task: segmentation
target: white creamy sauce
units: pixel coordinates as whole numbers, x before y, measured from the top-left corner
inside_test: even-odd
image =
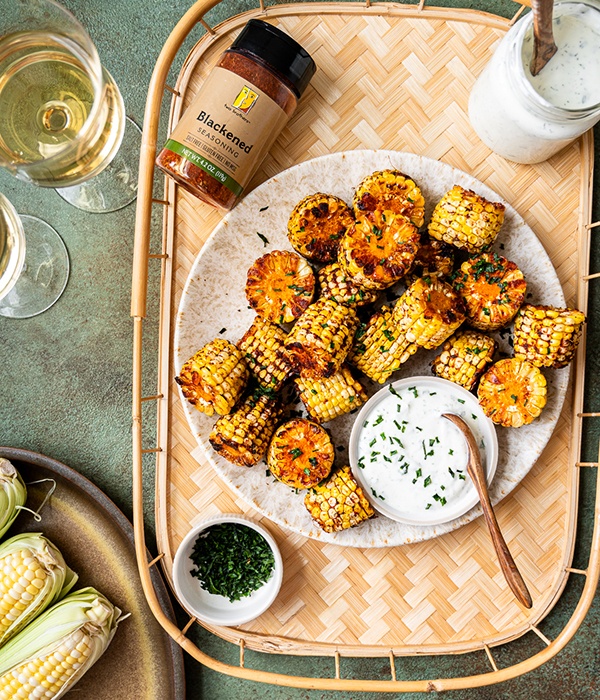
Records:
[[[486,462],[485,446],[479,425],[486,419],[482,411],[451,386],[432,389],[416,385],[395,391],[391,386],[389,395],[375,405],[363,421],[358,438],[358,467],[370,490],[369,496],[374,503],[383,502],[408,520],[417,520],[443,512],[474,489],[467,472],[467,446],[464,436],[451,422],[442,417],[442,413],[453,413],[463,418],[472,430],[479,446],[484,466]]]
[[[526,77],[540,96],[557,107],[564,109],[585,109],[600,104],[600,12],[582,4],[562,3],[554,6],[553,27],[554,40],[559,49],[537,76],[532,76],[529,70],[533,48],[533,31],[529,30],[523,41],[522,54]]]

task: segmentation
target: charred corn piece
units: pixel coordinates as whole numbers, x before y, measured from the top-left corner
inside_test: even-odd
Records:
[[[376,172],[363,179],[357,188],[354,196],[353,205],[356,217],[368,215],[377,210],[388,210],[402,215],[412,222],[417,228],[424,224],[424,198],[419,188],[410,177],[396,170],[385,170]]]
[[[396,302],[393,312],[393,321],[396,325],[398,333],[404,335],[408,341],[428,349],[433,349],[440,345],[461,325],[465,317],[465,309],[463,301],[450,285],[437,278],[425,277],[415,281]]]
[[[536,306],[527,304],[522,306],[515,320],[514,333],[514,348],[515,356],[527,360],[538,367],[562,368],[573,360],[581,336],[585,315],[576,309],[564,308],[557,308],[549,306]]]
[[[339,265],[355,284],[368,290],[379,290],[387,288],[402,278],[412,266],[420,243],[420,236],[416,226],[403,216],[387,210],[373,212],[371,216],[358,218],[341,240],[338,258]]]
[[[361,384],[355,379],[347,365],[343,367],[330,378],[317,378],[299,377],[295,381],[300,393],[300,397],[312,419],[320,423],[325,423],[349,412],[361,406],[368,398]]]
[[[540,370],[528,361],[515,358],[507,358],[496,363],[482,376],[478,389],[478,396],[479,402],[487,416],[494,422],[505,427],[519,427],[530,423],[539,416],[546,403],[547,397],[546,380]]]
[[[400,332],[392,319],[392,311],[384,305],[380,310],[373,315],[366,324],[362,324],[357,331],[348,361],[372,380],[381,383],[387,381],[394,372],[416,352],[418,348],[417,344],[408,340],[405,334]]]
[[[501,203],[493,203],[478,195],[474,192],[455,185],[440,201],[434,209],[428,228],[429,236],[466,250],[471,253],[477,253],[490,246],[495,240],[504,220],[505,206]]]
[[[473,389],[478,380],[492,360],[497,344],[494,339],[484,334],[473,331],[459,331],[446,341],[441,352],[434,360],[432,364],[432,372],[437,376],[459,384],[468,390]]]
[[[290,251],[273,251],[257,259],[248,271],[245,291],[248,302],[258,315],[274,323],[289,323],[299,317],[311,303],[314,293],[316,281],[311,267],[302,257]]]
[[[459,271],[454,275],[453,286],[464,300],[466,305],[467,322],[475,328],[486,331],[496,330],[509,324],[524,301],[527,287],[523,274],[516,264],[493,252],[486,252],[471,258],[463,263]]]
[[[348,228],[352,225],[354,218],[352,212],[343,200],[332,195],[317,193],[306,197],[298,203],[292,212],[288,222],[288,238],[293,248],[302,255],[312,261],[323,263],[328,263],[336,260],[340,240]]]
[[[272,437],[268,450],[267,463],[271,474],[279,480],[292,488],[304,489],[314,486],[329,475],[334,461],[334,448],[327,431],[315,422],[304,419],[293,419],[279,426]]]
[[[207,344],[182,366],[180,373],[175,379],[180,386],[184,397],[200,411],[210,416],[216,413],[222,415],[229,413],[243,393],[249,377],[248,367],[240,351],[230,342],[220,337]]]
[[[420,244],[413,264],[407,275],[411,277],[409,284],[419,277],[432,276],[439,276],[443,277],[450,276],[453,270],[454,262],[454,248],[447,244],[426,234],[421,235]]]
[[[374,511],[372,507],[354,478],[349,466],[344,466],[334,472],[328,480],[317,485],[309,490],[304,499],[305,506],[313,519],[324,531],[329,533],[341,531],[358,525],[374,515]]]
[[[329,298],[341,304],[349,306],[362,306],[374,302],[378,296],[378,292],[364,289],[355,284],[345,273],[337,262],[336,262],[321,268],[318,273],[318,279],[321,297],[325,298]]]
[[[279,400],[274,396],[259,390],[249,395],[234,412],[218,419],[209,437],[213,449],[230,462],[239,466],[250,467],[256,464],[264,457],[269,443],[282,412]]]
[[[296,371],[304,376],[315,377],[330,377],[338,371],[348,354],[358,322],[358,318],[354,309],[340,304],[330,299],[319,299],[307,309],[305,313],[300,317],[285,340],[284,349],[285,356]]]
[[[279,391],[292,372],[291,367],[281,353],[287,334],[277,325],[273,324],[257,315],[254,322],[238,343],[238,349],[242,352],[249,367],[261,387],[275,392]]]

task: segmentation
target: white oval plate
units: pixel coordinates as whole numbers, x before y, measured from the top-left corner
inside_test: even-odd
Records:
[[[217,337],[224,337],[236,344],[254,320],[254,313],[248,306],[244,291],[247,271],[255,259],[272,249],[291,250],[287,237],[287,221],[294,206],[305,196],[320,191],[333,194],[351,203],[354,189],[364,177],[375,171],[389,168],[398,169],[414,178],[425,196],[427,221],[438,200],[456,183],[494,201],[502,201],[501,197],[480,181],[444,163],[410,153],[365,150],[331,154],[299,164],[272,178],[251,192],[216,227],[194,262],[183,292],[176,320],[175,339],[175,365],[178,370],[201,346]],[[382,516],[340,533],[327,534],[314,524],[303,505],[303,496],[267,476],[264,462],[249,470],[229,463],[212,451],[208,438],[215,420],[204,415],[182,399],[189,425],[198,443],[198,459],[207,459],[224,481],[249,504],[276,523],[302,535],[346,546],[369,547],[394,546],[426,539],[454,530],[481,514],[479,505],[449,523],[433,526],[415,526],[396,522]],[[539,419],[519,429],[498,428],[499,464],[490,494],[495,504],[512,491],[533,466],[552,435],[566,394],[569,372],[569,367],[545,372],[548,382],[548,404]],[[516,263],[524,271],[528,284],[528,302],[565,306],[564,295],[551,261],[537,237],[513,208],[506,202],[505,221],[493,249]],[[349,415],[326,424],[338,449],[338,463],[348,463],[347,447],[354,416]],[[392,379],[431,374],[430,363],[437,351],[419,350]],[[510,353],[507,334],[494,333],[502,351]],[[370,396],[382,386],[363,381]]]
[[[400,506],[393,506],[389,500],[382,499],[373,492],[368,476],[368,461],[364,471],[358,466],[359,456],[359,442],[364,422],[372,415],[379,404],[390,396],[390,385],[397,393],[412,386],[420,392],[435,389],[439,394],[446,386],[461,402],[462,406],[458,406],[453,410],[469,423],[471,413],[477,420],[477,424],[470,426],[478,435],[481,440],[480,454],[488,485],[492,482],[497,467],[498,457],[498,442],[494,424],[484,413],[475,395],[459,385],[437,377],[424,377],[409,377],[389,383],[382,389],[373,395],[362,407],[355,420],[350,437],[349,446],[349,458],[352,472],[374,509],[391,519],[401,523],[418,526],[429,525],[441,525],[462,516],[479,502],[478,494],[471,480],[467,477],[463,492],[458,499],[450,501],[441,509],[424,510],[416,515],[406,507],[406,502]],[[398,463],[390,464],[386,474],[393,469],[398,470]],[[445,421],[439,409],[438,413],[440,421]],[[422,435],[427,435],[427,427]],[[397,416],[402,419],[401,411]],[[401,405],[407,404],[405,399]]]

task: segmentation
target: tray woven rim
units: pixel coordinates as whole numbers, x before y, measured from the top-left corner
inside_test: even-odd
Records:
[[[377,14],[404,14],[466,21],[475,16],[495,27],[508,27],[510,21],[476,10],[444,8],[422,8],[392,4],[370,6],[342,3],[311,3],[307,5],[287,5],[268,8],[267,15],[281,15],[346,11],[350,14],[372,13]],[[339,646],[322,642],[307,649],[302,643],[292,650],[289,638],[270,637],[265,641],[264,635],[220,628],[207,628],[232,642],[240,643],[240,638],[247,647],[257,648],[255,642],[264,651],[276,651],[299,654],[339,654]],[[482,648],[512,640],[532,629],[533,624],[528,624],[516,634],[497,640],[484,640],[474,645],[469,643],[456,645],[450,650],[443,644],[440,649],[424,651],[421,646],[407,647],[400,650],[394,649],[393,654],[432,653],[460,653]],[[166,532],[160,525],[167,512],[165,508],[165,490],[159,487],[161,475],[158,469],[157,474],[157,538],[164,568],[170,581],[170,546]],[[566,582],[574,545],[573,526],[570,530],[570,543],[565,549],[565,567],[556,587],[535,623],[549,612],[560,596]],[[186,77],[193,63],[193,57],[198,48],[211,43],[213,36],[212,32],[198,42],[186,60],[176,86],[177,91],[184,89]],[[246,21],[250,16],[264,16],[263,10],[259,8],[226,20],[217,28],[221,33]],[[582,187],[583,198],[579,226],[580,234],[589,216],[590,193]],[[572,459],[571,464],[575,462],[581,432],[580,425],[571,447]],[[577,492],[576,488],[571,491],[570,509],[572,522],[575,521]],[[372,649],[344,647],[344,652],[353,655],[362,654],[371,655]],[[165,234],[173,223],[173,207],[169,207],[164,226]],[[573,409],[581,393],[583,371],[576,373],[581,380],[573,396]],[[583,149],[589,158],[591,150],[591,135],[583,138]],[[167,183],[166,201],[173,201],[173,186]],[[586,296],[586,287],[580,283],[579,297]],[[571,479],[578,483],[576,467],[571,472]],[[587,263],[580,260],[580,271],[585,273]],[[176,103],[170,119],[178,117]],[[583,356],[580,351],[578,360],[580,368]],[[134,308],[133,316],[139,317]]]

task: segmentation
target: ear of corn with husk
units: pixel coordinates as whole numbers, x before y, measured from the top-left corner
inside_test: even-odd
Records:
[[[283,346],[287,335],[285,331],[278,326],[257,315],[252,325],[237,344],[242,352],[249,367],[261,387],[274,392],[278,392],[291,374],[291,368],[282,353]]]
[[[380,383],[387,381],[393,373],[417,351],[418,347],[414,342],[408,340],[405,333],[399,331],[392,319],[392,312],[388,307],[384,306],[369,319],[369,321],[357,330],[352,348],[347,361],[358,369],[371,379]]]
[[[492,360],[497,344],[493,338],[479,332],[467,330],[458,332],[448,339],[444,345],[442,351],[434,360],[432,364],[432,371],[437,376],[459,384],[468,390],[471,390]]]
[[[337,303],[331,299],[319,299],[307,309],[298,320],[285,340],[285,356],[296,371],[306,376],[319,377],[329,377],[339,370],[349,351],[355,331],[358,325],[358,318],[354,309]]]
[[[318,484],[307,493],[304,500],[304,504],[314,521],[326,532],[330,533],[344,530],[358,525],[374,515],[374,511],[352,474],[348,465],[337,470],[326,480]]]
[[[0,650],[0,700],[19,698],[34,700],[38,698],[47,698],[55,700],[63,696],[101,656],[114,636],[121,612],[94,588],[89,587],[70,594],[40,616],[16,637]]]
[[[428,228],[429,236],[466,250],[471,253],[476,253],[490,246],[496,238],[504,219],[505,206],[501,203],[493,203],[478,195],[474,192],[455,185],[440,201],[434,209]]]
[[[215,412],[220,415],[229,413],[242,394],[249,377],[249,370],[242,354],[235,345],[222,338],[217,338],[204,346],[182,366],[179,375],[175,378],[188,402],[207,415],[212,416]]]
[[[0,646],[13,637],[41,612],[68,592],[79,578],[66,564],[60,551],[47,539],[39,533],[24,533],[11,538],[0,545],[0,569],[2,576],[0,583]]]
[[[281,414],[281,408],[280,401],[272,394],[258,390],[245,398],[233,413],[221,417],[216,423],[208,438],[214,450],[230,462],[241,466],[250,467],[256,464],[265,454],[270,440]]]
[[[320,423],[328,422],[353,410],[365,403],[368,397],[361,384],[355,379],[347,366],[344,366],[330,378],[320,378],[298,377],[295,381],[300,393],[300,397],[305,406],[310,417]]]
[[[407,340],[427,349],[433,349],[440,345],[461,325],[465,317],[465,307],[463,301],[450,285],[437,278],[424,277],[415,281],[396,302],[393,311],[393,321],[397,326],[398,332],[405,335]]]
[[[585,316],[582,312],[575,309],[563,308],[557,308],[549,306],[536,306],[527,304],[522,306],[515,320],[514,333],[514,348],[515,356],[527,360],[537,367],[545,367],[560,368],[566,366],[573,359],[580,339]]]
[[[3,537],[17,516],[21,507],[25,504],[27,496],[27,490],[22,478],[10,461],[4,458],[0,458],[0,538]]]

